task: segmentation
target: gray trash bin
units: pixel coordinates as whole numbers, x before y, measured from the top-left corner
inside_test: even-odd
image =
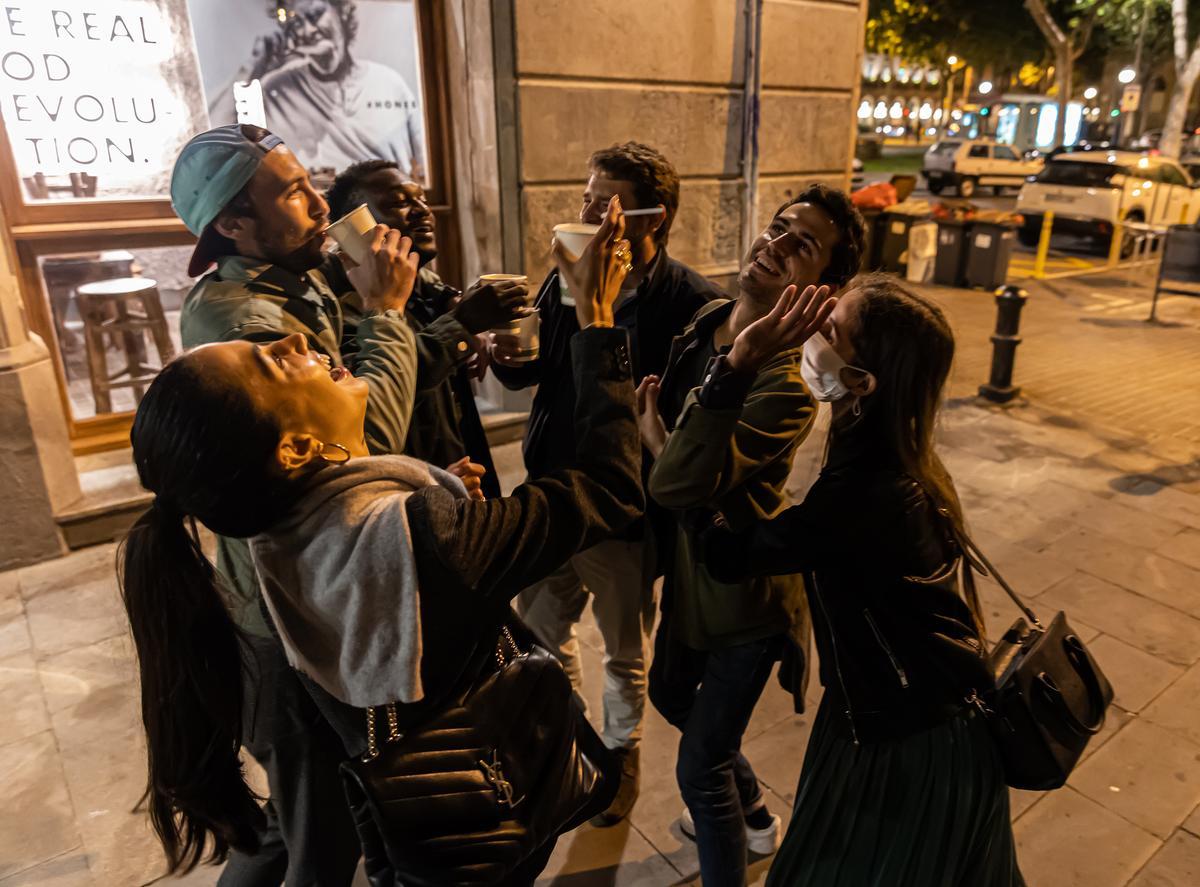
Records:
[[[938,220],[937,253],[934,272],[934,282],[945,286],[964,287],[966,258],[968,253],[967,242],[970,235],[970,224],[962,220]]]
[[[1011,226],[988,222],[974,222],[971,227],[968,239],[969,246],[965,274],[965,286],[993,290],[1005,283],[1011,254],[1016,237],[1016,229]]]

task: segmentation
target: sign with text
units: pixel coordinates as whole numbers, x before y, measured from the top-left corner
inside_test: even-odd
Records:
[[[167,195],[171,169],[178,151],[191,135],[208,126],[194,43],[185,0],[0,0],[0,108],[27,200],[155,197]]]
[[[1135,112],[1139,109],[1142,88],[1140,84],[1128,84],[1123,87],[1122,95],[1120,101],[1120,110],[1124,113],[1131,113]]]

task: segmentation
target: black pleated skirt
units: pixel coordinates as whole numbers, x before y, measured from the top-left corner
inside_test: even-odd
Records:
[[[982,719],[967,714],[928,730],[895,741],[857,745],[841,735],[832,719],[843,716],[822,701],[802,769],[793,818],[767,878],[767,887],[1024,887],[1016,859],[1007,788],[997,754]]]

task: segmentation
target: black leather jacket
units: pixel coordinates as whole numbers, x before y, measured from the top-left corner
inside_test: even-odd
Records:
[[[710,572],[720,581],[734,581],[750,575],[803,572],[819,651],[821,679],[829,702],[845,715],[839,722],[846,736],[860,743],[896,738],[936,725],[963,711],[971,688],[991,686],[981,655],[982,643],[967,605],[958,592],[959,552],[947,522],[925,490],[880,453],[835,443],[827,465],[803,502],[739,535],[717,526],[703,533],[702,555]]]
[[[550,271],[534,302],[540,313],[540,357],[522,366],[491,365],[492,374],[507,388],[517,390],[537,386],[522,451],[529,476],[535,478],[571,464],[576,444],[573,420],[578,395],[570,369],[570,341],[579,328],[574,307],[562,306],[558,270]],[[663,375],[674,338],[682,333],[702,306],[722,294],[714,285],[692,269],[670,258],[661,248],[651,270],[634,297],[616,309],[615,325],[629,330],[631,367],[635,386],[647,374]]]

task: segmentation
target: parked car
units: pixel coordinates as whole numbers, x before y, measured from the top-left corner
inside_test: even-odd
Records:
[[[1114,227],[1121,222],[1138,222],[1163,226],[1180,223],[1194,224],[1200,215],[1200,192],[1180,163],[1170,159],[1139,152],[1094,150],[1064,154],[1051,160],[1039,174],[1028,181],[1017,195],[1017,210],[1026,220],[1019,233],[1020,241],[1030,247],[1037,244],[1046,211],[1054,211],[1053,231],[1089,237],[1107,249],[1110,245]],[[1127,255],[1133,250],[1133,236],[1126,234],[1121,255]]]
[[[940,194],[945,187],[954,186],[959,197],[972,198],[979,186],[991,186],[998,195],[1006,187],[1020,187],[1027,178],[1041,170],[1044,162],[1041,158],[1026,159],[1010,146],[983,139],[943,139],[934,143],[925,154],[921,173],[931,193]]]
[[[1180,164],[1188,174],[1193,182],[1200,182],[1200,155],[1190,154],[1192,155],[1186,155],[1180,158]]]

